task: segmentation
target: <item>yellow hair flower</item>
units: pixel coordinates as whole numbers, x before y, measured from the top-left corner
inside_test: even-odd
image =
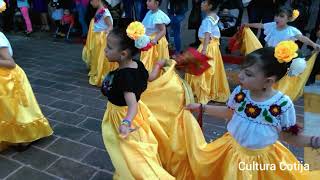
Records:
[[[136,40],[138,39],[145,34],[145,28],[143,24],[140,22],[136,21],[131,23],[130,23],[126,30],[127,34],[131,39]]]
[[[275,48],[275,53],[274,55],[277,59],[279,63],[288,62],[289,62],[294,58],[298,56],[298,54],[296,53],[298,50],[298,45],[293,41],[283,41],[279,43],[278,43],[276,47]]]
[[[0,2],[0,13],[1,13],[6,10],[6,3],[2,0]]]
[[[294,9],[292,13],[292,17],[291,21],[293,21],[299,17],[300,13],[296,8],[295,11]]]

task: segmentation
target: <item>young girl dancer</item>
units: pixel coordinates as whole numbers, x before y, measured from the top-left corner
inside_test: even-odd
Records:
[[[43,115],[36,100],[29,82],[25,73],[14,61],[12,57],[13,53],[10,43],[2,32],[0,32],[0,93],[1,91],[0,100],[0,151],[1,151],[12,145],[13,146],[19,149],[16,150],[24,150],[28,147],[30,143],[44,137],[50,136],[53,132],[47,120]],[[0,4],[2,4],[3,0],[0,0]]]
[[[320,45],[313,42],[307,37],[303,35],[297,28],[288,25],[287,23],[293,21],[297,18],[299,14],[297,10],[292,11],[291,9],[285,8],[280,8],[276,14],[274,22],[267,23],[263,24],[259,23],[255,23],[245,24],[245,26],[256,28],[263,28],[264,30],[266,46],[275,47],[279,42],[287,40],[298,40],[308,45],[313,47],[315,50],[320,51]],[[316,57],[314,54],[308,61],[306,70],[300,75],[296,77],[292,77],[286,76],[278,82],[275,86],[279,91],[281,91],[287,95],[293,100],[297,100],[296,99],[303,94],[302,93],[304,87],[312,70]],[[247,40],[250,41],[250,39]]]
[[[204,0],[201,5],[202,12],[206,13],[206,16],[203,20],[199,29],[199,33],[198,34],[199,38],[202,42],[198,49],[201,52],[213,59],[208,62],[212,66],[202,74],[203,75],[198,76],[186,74],[185,79],[190,85],[194,93],[197,98],[197,101],[205,104],[209,102],[209,101],[226,102],[230,94],[230,91],[221,55],[219,47],[219,43],[220,33],[218,25],[219,18],[214,12],[218,5],[215,0]]]
[[[86,44],[83,49],[82,56],[83,60],[87,63],[90,71],[88,75],[89,77],[89,83],[92,85],[101,86],[102,81],[105,75],[110,71],[114,69],[115,64],[109,62],[105,58],[104,52],[103,50],[106,45],[106,35],[112,30],[113,26],[113,20],[109,11],[106,6],[106,0],[90,0],[93,7],[98,8],[94,18],[90,24],[90,27],[87,39]]]
[[[159,9],[160,3],[161,5],[161,0],[147,0],[147,7],[149,10],[142,22],[146,29],[146,35],[151,37],[151,42],[154,47],[150,49],[147,51],[143,51],[142,50],[140,59],[144,64],[146,68],[149,72],[152,70],[154,64],[160,59],[169,59],[169,56],[168,43],[166,39],[166,25],[170,24],[170,19],[163,11]]]
[[[273,84],[283,77],[287,72],[287,64],[292,58],[296,56],[296,52],[288,48],[282,52],[278,50],[294,44],[293,40],[279,44],[276,48],[270,47],[259,49],[246,56],[242,69],[239,75],[240,85],[234,90],[229,99],[226,106],[216,106],[196,104],[188,104],[187,109],[194,111],[202,111],[211,116],[227,119],[231,119],[228,123],[227,127],[228,131],[225,135],[213,142],[208,144],[206,148],[202,149],[202,153],[196,154],[192,163],[196,179],[288,179],[319,179],[320,175],[320,171],[315,171],[309,172],[307,165],[300,164],[293,154],[278,141],[279,138],[298,146],[310,146],[316,148],[320,148],[320,138],[305,136],[299,133],[299,129],[296,123],[296,116],[294,106],[290,98],[279,91],[272,89]],[[191,136],[189,142],[198,141]],[[202,141],[195,144],[204,144]]]
[[[153,133],[150,128],[151,122],[157,122],[147,107],[140,101],[140,97],[147,87],[148,73],[144,66],[141,62],[132,59],[137,52],[134,40],[130,39],[125,30],[117,29],[113,29],[110,33],[107,38],[108,43],[105,50],[105,53],[109,61],[116,62],[120,67],[108,74],[103,82],[101,90],[108,99],[107,109],[103,119],[102,127],[102,131],[104,143],[116,171],[114,177],[116,179],[174,179],[169,173],[162,168],[161,162],[158,153],[158,143]]]

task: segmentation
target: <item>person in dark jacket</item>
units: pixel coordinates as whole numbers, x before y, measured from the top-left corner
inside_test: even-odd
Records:
[[[200,27],[202,19],[201,16],[201,4],[202,0],[192,0],[192,9],[189,17],[188,24],[188,29],[194,29],[196,31],[195,34],[195,42],[191,43],[190,46],[194,47],[198,47],[200,44],[201,43],[199,39],[198,38],[198,31]]]
[[[171,20],[171,27],[173,31],[174,39],[175,50],[175,54],[177,54],[181,52],[181,24],[185,17],[185,15],[188,10],[188,0],[169,0],[168,10],[168,14]]]
[[[274,21],[275,11],[277,7],[277,4],[275,0],[252,0],[249,4],[247,8],[248,13],[249,23],[254,23],[259,22],[266,23]],[[264,45],[265,43],[264,38],[265,36],[262,32],[259,38],[260,42]],[[255,33],[257,33],[257,29],[253,29],[251,30]]]

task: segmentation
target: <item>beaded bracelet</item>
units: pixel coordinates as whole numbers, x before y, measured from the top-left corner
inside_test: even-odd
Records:
[[[122,119],[121,125],[125,125],[129,127],[131,126],[131,121],[130,121],[126,119],[124,119],[123,121]]]
[[[318,142],[319,138],[320,137],[312,136],[310,140],[311,147],[315,149],[316,149],[320,148],[320,143]]]

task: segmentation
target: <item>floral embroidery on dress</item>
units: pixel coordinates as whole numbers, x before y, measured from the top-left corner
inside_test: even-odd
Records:
[[[259,116],[262,110],[262,109],[257,106],[250,103],[249,103],[246,105],[245,112],[248,117],[255,118]]]
[[[278,97],[272,103],[268,104],[257,104],[251,101],[249,97],[248,96],[248,91],[243,89],[239,88],[233,97],[233,102],[236,106],[232,108],[238,114],[244,118],[253,122],[258,123],[270,125],[274,126],[278,126],[280,122],[280,115],[286,112],[291,106],[286,107],[289,102],[283,95]],[[227,107],[233,107],[231,106],[227,105],[229,106]],[[261,116],[261,118],[258,117]]]
[[[234,98],[235,102],[240,103],[243,101],[244,101],[244,100],[246,96],[246,94],[241,91],[237,94],[236,94]]]
[[[279,116],[281,113],[281,106],[277,105],[278,104],[274,104],[270,106],[269,111],[271,114],[272,115],[275,117]]]

